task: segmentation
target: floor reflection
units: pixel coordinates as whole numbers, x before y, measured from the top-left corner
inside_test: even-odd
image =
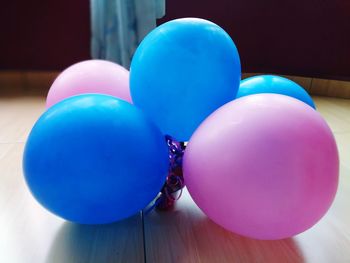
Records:
[[[293,238],[273,241],[256,240],[240,236],[230,232],[217,225],[207,218],[206,218],[193,225],[194,234],[198,236],[197,241],[201,252],[206,259],[202,262],[213,262],[215,260],[219,259],[218,262],[234,262],[231,260],[235,258],[235,262],[260,262],[279,263],[283,262],[303,263],[304,261],[303,256],[301,252]]]
[[[280,263],[290,262],[291,263],[304,263],[304,258],[301,251],[298,247],[296,242],[292,238],[288,239],[273,241],[263,241],[246,238],[232,233],[226,230],[214,223],[205,216],[194,203],[185,190],[183,197],[178,203],[177,207],[171,212],[165,212],[151,211],[145,218],[145,234],[147,262],[175,262],[179,263],[196,262],[207,263],[218,262],[222,263],[229,262],[247,262],[252,263],[257,262]]]
[[[143,247],[142,224],[140,213],[137,215],[122,221],[106,225],[81,225],[67,222],[62,225],[57,234],[46,259],[46,263],[84,263],[88,262],[92,263],[119,262],[144,262]]]

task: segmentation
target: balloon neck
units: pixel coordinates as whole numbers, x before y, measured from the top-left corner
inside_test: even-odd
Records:
[[[167,134],[165,137],[168,146],[169,160],[169,168],[167,177],[161,191],[150,210],[155,207],[159,210],[168,210],[172,208],[177,200],[179,200],[182,194],[182,189],[184,188],[185,184],[183,175],[182,164],[183,157],[186,146],[186,143],[177,141]]]

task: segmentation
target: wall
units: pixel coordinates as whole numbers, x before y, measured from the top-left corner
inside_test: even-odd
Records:
[[[0,69],[23,70],[60,70],[77,61],[90,58],[90,42],[89,0],[84,0],[58,1],[48,0],[41,1],[37,0],[11,0],[1,4],[0,9],[0,31],[1,35],[0,46]]]
[[[221,25],[233,38],[240,52],[243,70],[247,72],[271,72],[296,75],[350,80],[350,0],[308,0],[304,1],[290,0],[219,0],[213,1],[189,0],[167,0],[167,15],[161,22],[180,17],[200,17],[209,19]]]
[[[285,74],[350,80],[350,0],[309,0],[305,1],[287,0],[218,0],[214,1],[192,0],[167,0],[167,15],[160,23],[177,17],[195,16],[209,19],[219,24],[228,31],[236,43],[241,55],[243,71],[248,72],[272,72]],[[34,0],[30,1],[18,0],[12,0],[2,4],[0,11],[0,30],[1,34],[0,49],[0,69],[29,70],[60,70],[77,61],[89,58],[89,36],[90,32],[89,17],[89,0],[57,1],[50,0],[42,1]]]

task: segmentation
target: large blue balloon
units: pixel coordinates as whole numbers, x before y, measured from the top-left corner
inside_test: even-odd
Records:
[[[57,215],[74,222],[88,224],[95,224],[108,223],[128,217],[146,206],[159,192],[165,180],[168,167],[168,153],[164,137],[156,126],[136,107],[124,101],[111,96],[91,94],[72,97],[55,105],[42,115],[33,128],[27,141],[24,153],[23,165],[25,177],[28,185],[33,194],[42,205]]]
[[[237,98],[249,95],[261,93],[275,93],[285,95],[296,98],[314,108],[315,108],[315,104],[310,96],[301,86],[294,82],[286,78],[278,76],[272,75],[258,75],[242,80],[237,94]]]
[[[239,85],[241,75],[239,55],[235,45],[230,37],[224,30],[214,23],[202,19],[190,18],[185,18],[168,22],[153,30],[142,42],[136,51],[132,61],[130,75],[130,85],[133,102],[144,110],[155,122],[164,134],[170,135],[181,141],[187,141],[194,131],[204,119],[219,107],[235,98]]]

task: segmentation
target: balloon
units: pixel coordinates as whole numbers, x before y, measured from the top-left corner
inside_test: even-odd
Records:
[[[326,213],[334,198],[337,188],[339,163],[336,143],[331,131],[319,113],[298,100],[287,96],[275,94],[257,94],[234,100],[217,110],[204,121],[191,138],[184,155],[184,179],[190,193],[196,203],[208,217],[218,224],[231,231],[245,236],[260,239],[280,239],[290,237],[306,230],[312,226]]]
[[[76,95],[88,93],[97,93],[111,95],[124,100],[131,102],[131,99],[129,87],[129,71],[119,65],[112,62],[101,60],[88,60],[77,63],[67,68],[56,78],[49,91],[46,102],[46,107],[48,108],[60,101],[66,98]]]
[[[46,111],[36,123],[31,132],[25,147],[23,163],[25,178],[30,189],[35,197],[42,205],[55,214],[70,221],[86,224],[97,224],[108,223],[122,219],[134,214],[147,205],[159,192],[166,178],[168,166],[168,151],[164,138],[157,127],[136,107],[124,101],[111,96],[96,94],[75,96],[58,103]]]
[[[227,33],[216,24],[202,19],[190,18],[184,18],[171,21],[164,24],[153,30],[142,42],[136,51],[131,64],[130,77],[130,86],[133,102],[147,113],[154,121],[164,134],[170,135],[180,141],[185,141],[189,139],[193,132],[206,117],[220,106],[234,99],[238,88],[241,74],[239,56],[235,45]]]
[[[249,95],[261,93],[273,93],[285,95],[298,99],[302,101],[315,109],[315,104],[310,96],[301,86],[294,82],[286,78],[278,76],[270,75],[258,75],[260,76],[255,76],[242,80],[236,97],[238,98]]]

